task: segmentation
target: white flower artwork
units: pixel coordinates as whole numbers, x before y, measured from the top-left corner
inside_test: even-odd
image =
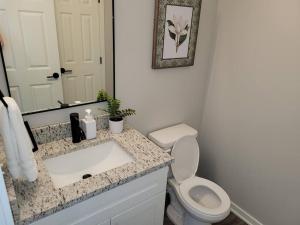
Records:
[[[190,28],[189,27],[188,21],[183,19],[183,18],[181,15],[179,18],[175,15],[173,15],[173,20],[169,20],[167,21],[168,25],[169,34],[171,38],[175,41],[176,47],[176,52],[178,52],[178,49],[181,44],[186,40],[187,36],[187,34]]]
[[[172,5],[167,5],[166,12],[166,20],[164,40],[163,59],[186,58],[188,57],[189,41],[191,26],[191,21],[193,14],[193,7],[178,6]]]

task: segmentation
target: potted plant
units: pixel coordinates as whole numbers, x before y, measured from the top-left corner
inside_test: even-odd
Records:
[[[100,101],[107,101],[107,109],[104,110],[109,113],[109,127],[110,131],[114,134],[121,133],[123,130],[124,119],[125,117],[135,115],[135,110],[128,108],[130,109],[120,109],[121,103],[121,101],[112,97],[108,95],[106,91],[102,90],[98,92],[97,100]]]

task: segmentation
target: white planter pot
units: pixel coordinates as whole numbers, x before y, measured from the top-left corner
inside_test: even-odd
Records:
[[[113,121],[109,120],[109,128],[110,132],[114,134],[118,134],[122,132],[123,130],[123,126],[124,120],[118,121]]]

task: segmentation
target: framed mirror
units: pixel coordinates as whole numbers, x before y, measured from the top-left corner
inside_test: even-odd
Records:
[[[6,77],[8,90],[10,96],[15,99],[24,115],[70,107],[97,102],[97,93],[102,89],[107,91],[110,95],[114,96],[114,11],[114,0],[0,0],[0,33],[2,42],[1,55]]]

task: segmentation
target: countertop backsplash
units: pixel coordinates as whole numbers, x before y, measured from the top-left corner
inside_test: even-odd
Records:
[[[41,127],[32,129],[32,132],[36,141],[38,145],[45,144],[51,142],[60,140],[66,138],[71,137],[71,126],[70,122],[65,122],[67,123],[60,123]],[[95,116],[95,118],[97,126],[97,130],[106,129],[108,128],[108,114],[104,112],[103,112],[99,115]]]

